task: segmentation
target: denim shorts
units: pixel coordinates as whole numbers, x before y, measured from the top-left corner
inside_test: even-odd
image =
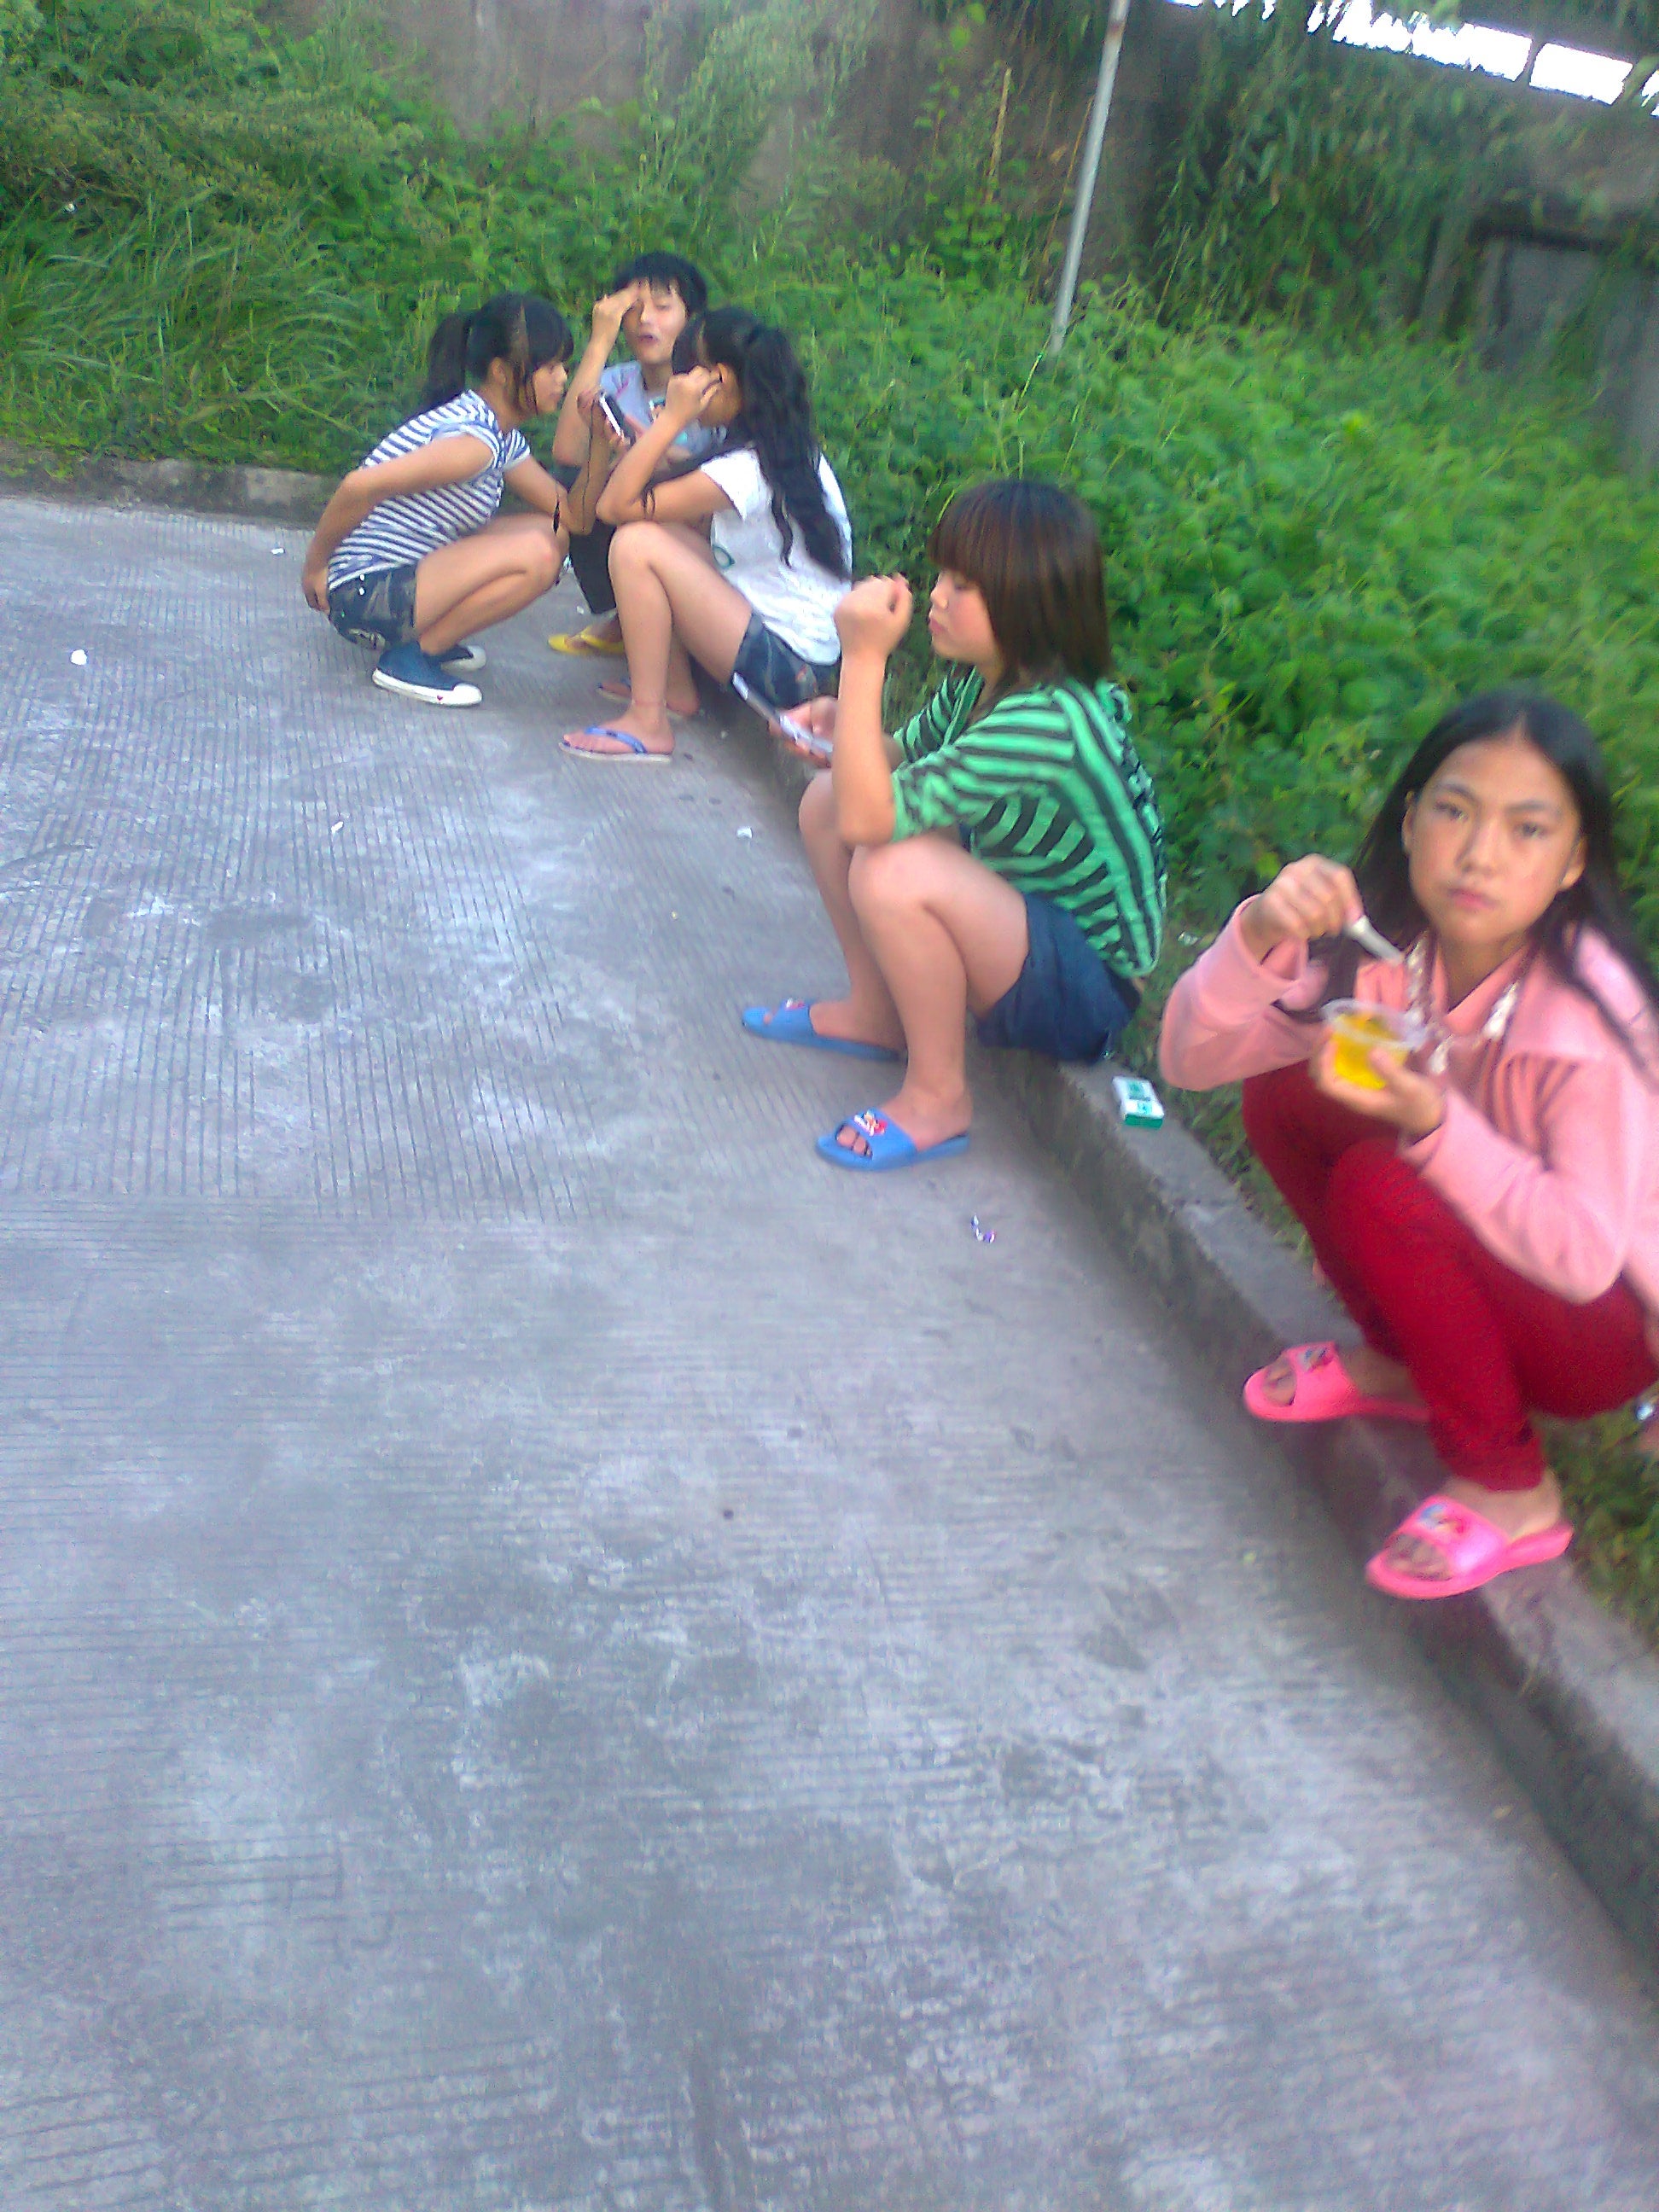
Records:
[[[757,701],[786,712],[835,690],[839,663],[817,664],[806,659],[764,624],[758,614],[751,614],[734,664],[733,674],[741,678]]]
[[[1069,913],[1044,898],[1025,896],[1030,949],[1020,974],[1010,989],[975,1024],[981,1042],[990,1047],[1022,1048],[1060,1060],[1092,1062],[1111,1051],[1139,1005],[1139,991],[1106,964]]]
[[[407,563],[394,568],[368,572],[328,588],[328,615],[335,629],[348,641],[379,651],[412,641],[416,635],[415,615],[416,563]]]

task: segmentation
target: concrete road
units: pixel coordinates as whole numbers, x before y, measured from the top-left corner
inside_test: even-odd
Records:
[[[859,1064],[750,1042],[735,1019],[744,998],[835,985],[838,969],[783,807],[737,741],[694,728],[668,769],[584,765],[556,749],[593,678],[540,641],[578,611],[570,590],[489,639],[483,708],[448,714],[392,700],[297,596],[301,538],[261,526],[6,501],[0,751],[0,2161],[3,2212],[1653,2212],[1659,2193],[1659,2021],[1618,1938],[1261,1437],[1187,1366],[1018,1125],[988,1095],[968,1157],[904,1177],[856,1179],[818,1162],[812,1137],[880,1091]]]

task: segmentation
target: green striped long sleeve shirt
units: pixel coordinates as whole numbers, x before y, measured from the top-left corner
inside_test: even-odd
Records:
[[[1010,693],[973,720],[983,680],[976,671],[956,669],[894,738],[902,760],[893,773],[894,841],[933,830],[959,830],[972,854],[1024,894],[1042,897],[1068,912],[1109,967],[1127,977],[1142,975],[1155,964],[1162,939],[1166,883],[1164,838],[1152,786],[1129,735],[1129,704],[1121,688],[1103,679],[1093,687],[1075,682]]]

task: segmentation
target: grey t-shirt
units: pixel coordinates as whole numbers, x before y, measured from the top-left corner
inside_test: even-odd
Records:
[[[600,388],[626,418],[642,430],[649,428],[664,405],[664,395],[647,392],[641,368],[637,360],[605,368],[599,380]],[[720,430],[695,422],[680,433],[669,449],[669,460],[677,466],[690,461],[698,461],[720,446],[723,435]]]

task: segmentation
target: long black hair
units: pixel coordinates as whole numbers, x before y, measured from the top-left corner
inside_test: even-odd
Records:
[[[532,386],[536,372],[550,363],[569,360],[574,349],[571,330],[560,312],[543,297],[517,292],[505,292],[494,296],[473,311],[448,313],[439,324],[428,348],[426,383],[420,403],[422,412],[453,399],[470,384],[481,384],[495,360],[507,367],[514,404],[528,411],[532,404]]]
[[[851,566],[844,538],[826,503],[819,468],[820,453],[805,376],[785,331],[738,307],[712,309],[684,337],[705,367],[730,366],[738,380],[742,411],[729,428],[727,447],[752,448],[771,493],[771,510],[787,562],[797,527],[811,559],[836,578],[850,578]]]
[[[929,539],[929,556],[939,568],[969,580],[980,591],[1004,665],[1003,690],[1018,682],[1060,683],[1070,678],[1091,688],[1111,672],[1111,652],[1099,532],[1093,516],[1080,500],[1046,479],[989,479],[957,494],[947,505]]]
[[[1402,834],[1407,810],[1454,751],[1470,744],[1517,736],[1526,738],[1566,782],[1577,812],[1586,860],[1577,882],[1560,890],[1531,931],[1536,954],[1560,981],[1593,1005],[1617,1036],[1631,1043],[1626,1026],[1581,972],[1577,952],[1583,931],[1589,927],[1606,941],[1631,974],[1656,1017],[1659,1017],[1659,981],[1634,928],[1620,877],[1614,846],[1612,795],[1605,763],[1595,737],[1579,716],[1546,695],[1516,687],[1481,693],[1443,714],[1402,768],[1354,855],[1353,872],[1367,915],[1395,944],[1407,947],[1429,927],[1412,889]],[[1361,953],[1351,939],[1322,940],[1310,953],[1326,963],[1325,999],[1350,995]]]

